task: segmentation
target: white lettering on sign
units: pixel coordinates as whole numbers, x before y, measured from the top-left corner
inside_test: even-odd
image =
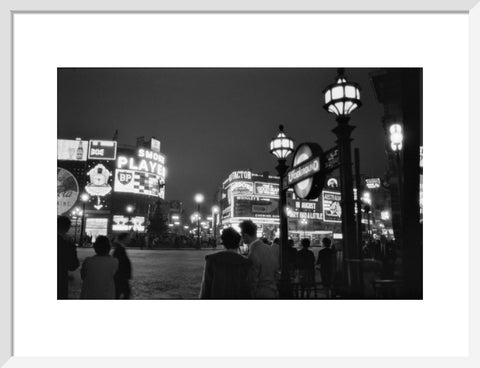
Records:
[[[233,193],[242,193],[249,192],[247,193],[253,194],[253,183],[249,182],[233,182],[230,188]]]
[[[256,182],[254,183],[255,187],[255,194],[260,195],[273,196],[275,197],[279,195],[279,186],[278,184],[270,183],[266,183]]]
[[[156,152],[142,148],[141,147],[138,151],[138,157],[156,161],[162,164],[162,166],[165,162],[165,157],[162,155]]]
[[[252,173],[249,171],[234,171],[236,172],[232,172],[229,176],[229,181],[236,180],[251,180],[252,178]]]
[[[288,180],[289,184],[293,184],[292,183],[309,176],[310,174],[314,174],[320,170],[320,166],[319,159],[317,158],[309,162],[304,165],[301,164],[298,168],[291,170],[288,174]]]
[[[127,169],[131,170],[149,172],[160,176],[164,178],[166,170],[163,164],[154,161],[150,161],[146,159],[142,159],[138,161],[132,157],[128,158],[124,156],[118,156],[117,161],[117,169]]]

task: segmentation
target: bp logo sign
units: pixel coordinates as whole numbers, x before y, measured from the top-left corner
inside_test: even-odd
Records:
[[[322,148],[317,143],[304,143],[298,146],[293,156],[293,160],[292,167],[287,174],[287,185],[293,188],[297,196],[302,199],[311,199],[318,198],[323,188],[325,180],[325,161]]]

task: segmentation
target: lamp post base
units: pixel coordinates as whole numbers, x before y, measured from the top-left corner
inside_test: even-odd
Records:
[[[289,274],[285,274],[287,275],[282,275],[282,276],[279,283],[279,298],[282,299],[292,299],[293,297],[293,292]]]

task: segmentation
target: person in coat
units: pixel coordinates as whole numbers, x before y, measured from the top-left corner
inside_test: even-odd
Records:
[[[252,298],[261,299],[271,299],[278,298],[277,281],[278,262],[271,247],[263,242],[262,240],[257,238],[257,226],[250,220],[246,220],[240,223],[241,235],[244,243],[248,245],[248,258],[252,263],[249,280],[250,280],[250,292]]]
[[[57,219],[57,299],[68,299],[68,290],[69,276],[68,272],[76,270],[79,266],[79,262],[75,245],[68,239],[67,234],[71,226],[71,222],[69,218],[65,216],[58,216]]]
[[[98,236],[93,246],[95,251],[96,255],[85,259],[82,265],[81,272],[81,277],[83,281],[81,293],[81,299],[115,299],[115,286],[114,277],[118,269],[118,260],[110,256],[109,253],[111,248],[109,239],[105,236]]]
[[[232,228],[225,228],[221,235],[221,240],[225,250],[205,256],[206,260],[200,294],[200,299],[248,299],[250,296],[248,279],[251,262],[246,258],[238,253],[241,237],[239,233]]]
[[[306,238],[301,240],[302,249],[297,252],[296,257],[296,268],[298,272],[298,276],[300,287],[300,294],[301,298],[310,296],[310,290],[314,287],[315,281],[315,257],[313,252],[307,248],[311,247],[310,246],[310,239]]]
[[[331,293],[331,289],[333,282],[335,267],[335,251],[331,249],[331,239],[324,237],[322,241],[323,248],[318,253],[317,263],[320,267],[320,271],[322,284],[325,288],[327,292],[327,297],[330,297]]]
[[[121,233],[114,244],[115,249],[112,256],[118,260],[118,270],[115,276],[115,287],[116,299],[129,299],[131,295],[131,290],[129,281],[132,276],[132,269],[130,260],[128,256],[125,248],[128,244],[130,235],[127,233]]]

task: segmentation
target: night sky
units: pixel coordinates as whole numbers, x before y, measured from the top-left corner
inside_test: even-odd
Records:
[[[278,125],[283,123],[286,132],[297,144],[305,142],[318,142],[325,151],[335,145],[335,136],[331,131],[336,125],[335,116],[323,110],[323,88],[335,81],[336,69],[176,69],[58,69],[58,139],[100,139],[111,140],[117,128],[119,133],[118,140],[120,144],[135,145],[136,137],[143,136],[147,139],[154,136],[161,141],[161,152],[166,155],[167,176],[166,199],[181,199],[189,210],[194,208],[193,197],[196,192],[204,193],[208,207],[216,190],[232,171],[247,169],[260,173],[266,170],[275,175],[276,160],[269,152],[269,142],[278,132]],[[351,124],[357,127],[353,133],[352,149],[359,146],[361,159],[361,172],[370,176],[382,176],[386,166],[385,137],[381,124],[382,107],[375,99],[368,73],[374,69],[345,69],[346,80],[360,83],[363,107],[352,113]]]

